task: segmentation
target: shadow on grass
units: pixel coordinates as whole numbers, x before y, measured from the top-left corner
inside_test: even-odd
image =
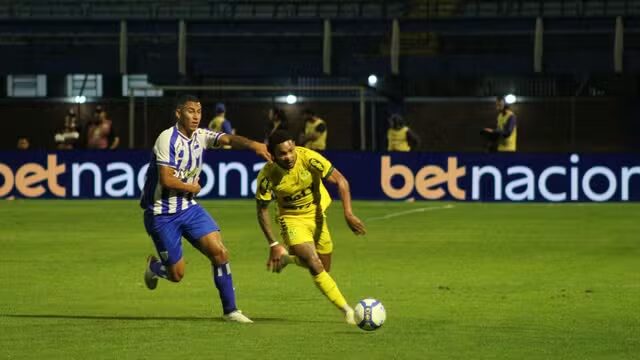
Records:
[[[171,317],[165,316],[143,316],[115,315],[74,315],[52,314],[0,314],[0,318],[17,318],[40,319],[85,320],[130,321],[178,321],[195,322],[199,321],[208,322],[226,322],[220,317],[206,317],[184,316],[175,316]],[[250,317],[255,323],[299,323],[303,322],[308,323],[330,323],[331,321],[308,320],[296,319],[289,319],[266,317]]]

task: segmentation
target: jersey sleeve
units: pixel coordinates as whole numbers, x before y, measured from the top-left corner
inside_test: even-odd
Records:
[[[256,199],[258,202],[267,203],[272,200],[272,185],[270,180],[267,174],[268,174],[269,170],[266,165],[259,173],[257,179]]]
[[[207,149],[213,149],[221,147],[219,140],[224,133],[220,132],[215,132],[211,130],[207,129],[198,129],[199,135],[202,139]]]
[[[311,171],[318,173],[321,177],[321,178],[325,179],[330,176],[334,169],[334,168],[330,161],[320,154],[312,150],[307,149],[307,162]]]
[[[157,164],[163,166],[167,166],[175,169],[177,167],[175,149],[175,143],[177,140],[177,133],[173,132],[165,131],[158,137],[154,146],[153,150]]]

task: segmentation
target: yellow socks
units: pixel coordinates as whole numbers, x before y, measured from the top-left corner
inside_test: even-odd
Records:
[[[317,275],[313,276],[314,281],[316,285],[325,296],[337,307],[341,310],[345,311],[344,310],[347,305],[347,303],[344,297],[341,293],[332,277],[325,271]]]

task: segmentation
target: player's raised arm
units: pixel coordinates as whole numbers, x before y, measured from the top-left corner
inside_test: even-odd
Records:
[[[270,155],[265,144],[253,141],[243,136],[227,134],[224,134],[218,138],[218,141],[221,146],[228,145],[235,149],[249,149],[253,151],[260,157],[268,161],[272,161],[271,155]]]
[[[342,201],[345,219],[351,230],[357,235],[364,235],[366,231],[364,224],[360,219],[353,214],[352,210],[350,188],[348,181],[338,170],[334,168],[330,175],[324,179],[330,183],[337,184],[339,195]]]
[[[200,192],[201,186],[197,182],[193,184],[187,183],[182,182],[181,180],[174,176],[175,169],[168,166],[158,166],[159,179],[160,185],[164,188],[177,191],[184,192],[192,193],[196,194]]]

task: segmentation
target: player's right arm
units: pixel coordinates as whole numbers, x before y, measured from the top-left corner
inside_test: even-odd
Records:
[[[166,189],[197,194],[200,190],[200,185],[195,182],[195,184],[184,183],[174,175],[177,167],[175,142],[177,137],[173,136],[173,129],[163,131],[157,139],[153,149],[155,159],[158,169],[158,177],[160,185]]]
[[[185,183],[176,177],[174,175],[175,170],[168,166],[158,166],[159,177],[159,181],[161,186],[166,189],[197,194],[201,191],[201,186],[197,182],[193,184]]]
[[[266,176],[264,167],[258,175],[257,181],[258,187],[256,194],[256,205],[257,219],[261,229],[269,245],[270,251],[269,257],[266,265],[268,270],[273,271],[279,271],[281,268],[280,258],[289,252],[279,243],[273,233],[271,225],[268,207],[272,199],[271,188],[271,183]]]

